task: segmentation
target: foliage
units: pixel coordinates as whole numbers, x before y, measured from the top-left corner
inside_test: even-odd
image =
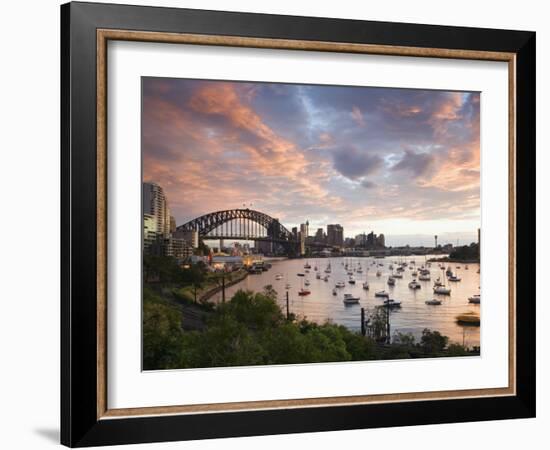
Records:
[[[479,260],[480,256],[479,251],[479,245],[476,243],[472,243],[472,244],[464,246],[454,248],[450,254],[449,259],[453,260],[457,260],[472,261]]]
[[[181,327],[181,319],[180,312],[173,306],[169,304],[149,288],[144,286],[143,297],[143,364],[147,369],[176,368],[181,345],[181,341],[183,334]]]
[[[409,347],[411,347],[415,345],[415,338],[413,334],[411,333],[406,333],[396,332],[393,337],[393,343],[396,344],[403,345]]]
[[[464,356],[468,355],[468,351],[461,345],[457,344],[450,344],[447,349],[448,356]]]
[[[182,331],[179,310],[147,288],[144,292],[144,369],[210,367],[351,361],[413,358],[431,356],[457,356],[469,353],[464,348],[455,344],[451,345],[447,355],[446,350],[448,338],[436,331],[424,330],[420,344],[416,344],[413,336],[409,334],[394,333],[393,344],[378,345],[374,338],[366,337],[343,326],[330,323],[318,324],[305,320],[286,320],[276,301],[276,293],[271,286],[267,286],[262,293],[239,291],[227,302],[219,305],[207,315],[204,330]],[[380,313],[380,321],[384,315]]]
[[[421,342],[421,346],[425,353],[431,354],[435,354],[444,350],[447,345],[448,341],[448,337],[442,335],[437,331],[432,331],[428,329],[424,329],[422,333]]]
[[[182,285],[189,285],[194,284],[199,286],[204,282],[205,276],[205,267],[202,263],[190,265],[186,268],[181,268],[177,263],[176,259],[172,257],[144,255],[143,260],[143,269],[144,279],[146,283],[155,282],[166,284],[172,283]]]
[[[200,256],[207,256],[210,252],[210,247],[203,242],[205,241],[199,240],[199,244],[197,248],[196,250],[195,248],[194,254]]]

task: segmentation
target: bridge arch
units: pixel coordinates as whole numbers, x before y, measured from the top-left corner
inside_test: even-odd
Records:
[[[228,238],[248,240],[266,240],[283,244],[295,243],[295,239],[292,233],[279,222],[279,220],[259,211],[254,210],[248,209],[237,209],[217,211],[203,215],[177,227],[177,231],[198,231],[199,237],[203,239],[208,238]],[[231,222],[243,225],[234,229],[231,226],[231,231],[226,230],[220,234],[212,235],[213,231]],[[265,234],[261,235],[250,230],[250,222],[257,224],[265,229]]]

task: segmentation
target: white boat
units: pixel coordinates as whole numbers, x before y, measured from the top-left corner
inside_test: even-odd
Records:
[[[376,273],[376,276],[379,277],[383,274],[380,273],[382,272],[378,270]]]
[[[338,281],[335,286],[337,288],[341,288],[345,287],[345,282],[343,281]]]
[[[286,288],[287,290],[291,288],[291,284],[289,283],[288,282],[285,286],[285,290]]]
[[[395,286],[395,278],[392,276],[391,275],[388,279],[387,284],[390,286]]]
[[[389,308],[400,308],[402,303],[402,302],[397,300],[391,299],[387,298],[389,299],[384,300],[383,305],[384,307]]]
[[[408,285],[409,288],[414,289],[420,289],[421,287],[420,282],[419,284],[416,280],[412,280]]]
[[[480,294],[476,294],[468,298],[469,303],[476,304],[480,304]]]
[[[344,296],[343,300],[344,304],[348,305],[349,304],[355,304],[359,303],[360,298],[352,295],[353,294],[346,293]]]
[[[453,274],[447,278],[451,282],[457,282],[461,281],[461,278],[454,274]]]
[[[304,266],[305,269],[309,269],[311,268],[311,264],[310,266],[309,262],[306,262],[306,264]]]
[[[307,278],[304,283],[306,285],[304,286],[309,286],[310,284],[310,282]]]
[[[333,288],[332,293],[333,295],[337,295],[337,291],[336,288]]]
[[[424,302],[428,305],[441,305],[442,303],[442,301],[437,299],[429,299],[431,300],[427,300]]]
[[[348,282],[350,284],[355,284],[356,282],[353,276],[350,276]]]
[[[419,280],[422,281],[430,281],[431,277],[430,279],[430,275],[429,273],[427,274],[422,274],[419,276]]]
[[[297,276],[299,277],[303,277],[306,275],[303,273],[297,273]]]
[[[416,277],[418,274],[419,273],[415,270],[414,269],[412,273],[411,271],[411,275],[414,277]]]
[[[283,275],[281,274],[277,274],[275,277],[276,280],[280,280],[283,279]]]
[[[329,278],[329,276],[327,275],[323,278],[325,282],[328,282]]]
[[[369,285],[368,281],[365,281],[363,284],[363,289],[368,290],[369,290]]]
[[[465,265],[465,270],[469,270],[469,269],[468,265]]]
[[[434,285],[434,287],[438,287],[443,286],[443,284],[440,279],[440,277],[439,277],[435,280]]]
[[[321,274],[319,273],[316,274],[316,279],[321,279]]]
[[[446,295],[450,295],[451,293],[451,289],[444,286],[437,286],[435,287],[434,287],[433,291],[435,294]]]
[[[380,291],[375,292],[375,297],[383,297],[388,298],[389,296],[389,294],[384,290]]]

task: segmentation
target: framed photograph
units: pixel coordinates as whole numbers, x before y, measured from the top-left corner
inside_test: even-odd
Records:
[[[71,447],[533,417],[535,411],[535,36],[533,32],[69,2],[61,7],[62,110],[62,318],[61,441]]]

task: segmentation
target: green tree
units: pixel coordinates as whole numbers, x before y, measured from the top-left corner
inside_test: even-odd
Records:
[[[187,347],[182,353],[183,358],[187,357],[188,361],[183,361],[183,365],[189,367],[211,367],[234,366],[263,364],[264,360],[264,349],[247,328],[229,315],[223,315],[210,323],[208,328],[196,339],[188,341],[186,345],[193,344],[193,349]]]
[[[422,333],[421,342],[421,346],[425,353],[430,354],[435,354],[443,351],[447,345],[448,341],[448,337],[442,335],[437,331],[432,331],[428,329],[424,329]]]
[[[468,355],[468,351],[461,345],[455,343],[449,345],[447,350],[448,352],[448,356],[464,356]]]
[[[181,316],[180,311],[173,306],[168,304],[157,295],[152,292],[149,288],[145,287],[143,295],[143,367],[147,370],[173,368],[177,368],[178,364],[182,341]]]
[[[255,294],[249,291],[245,291],[239,290],[233,297],[230,302],[218,306],[218,311],[220,315],[231,315],[238,322],[252,329],[262,329],[268,327],[273,327],[282,322],[283,318],[281,310],[277,304],[272,298],[260,293]]]
[[[358,361],[376,359],[377,350],[375,341],[373,339],[363,336],[359,333],[352,332],[341,325],[340,330],[345,343],[347,352],[349,353],[352,361]]]
[[[393,337],[393,343],[407,347],[413,347],[415,344],[415,338],[413,334],[411,333],[406,333],[396,332]]]

